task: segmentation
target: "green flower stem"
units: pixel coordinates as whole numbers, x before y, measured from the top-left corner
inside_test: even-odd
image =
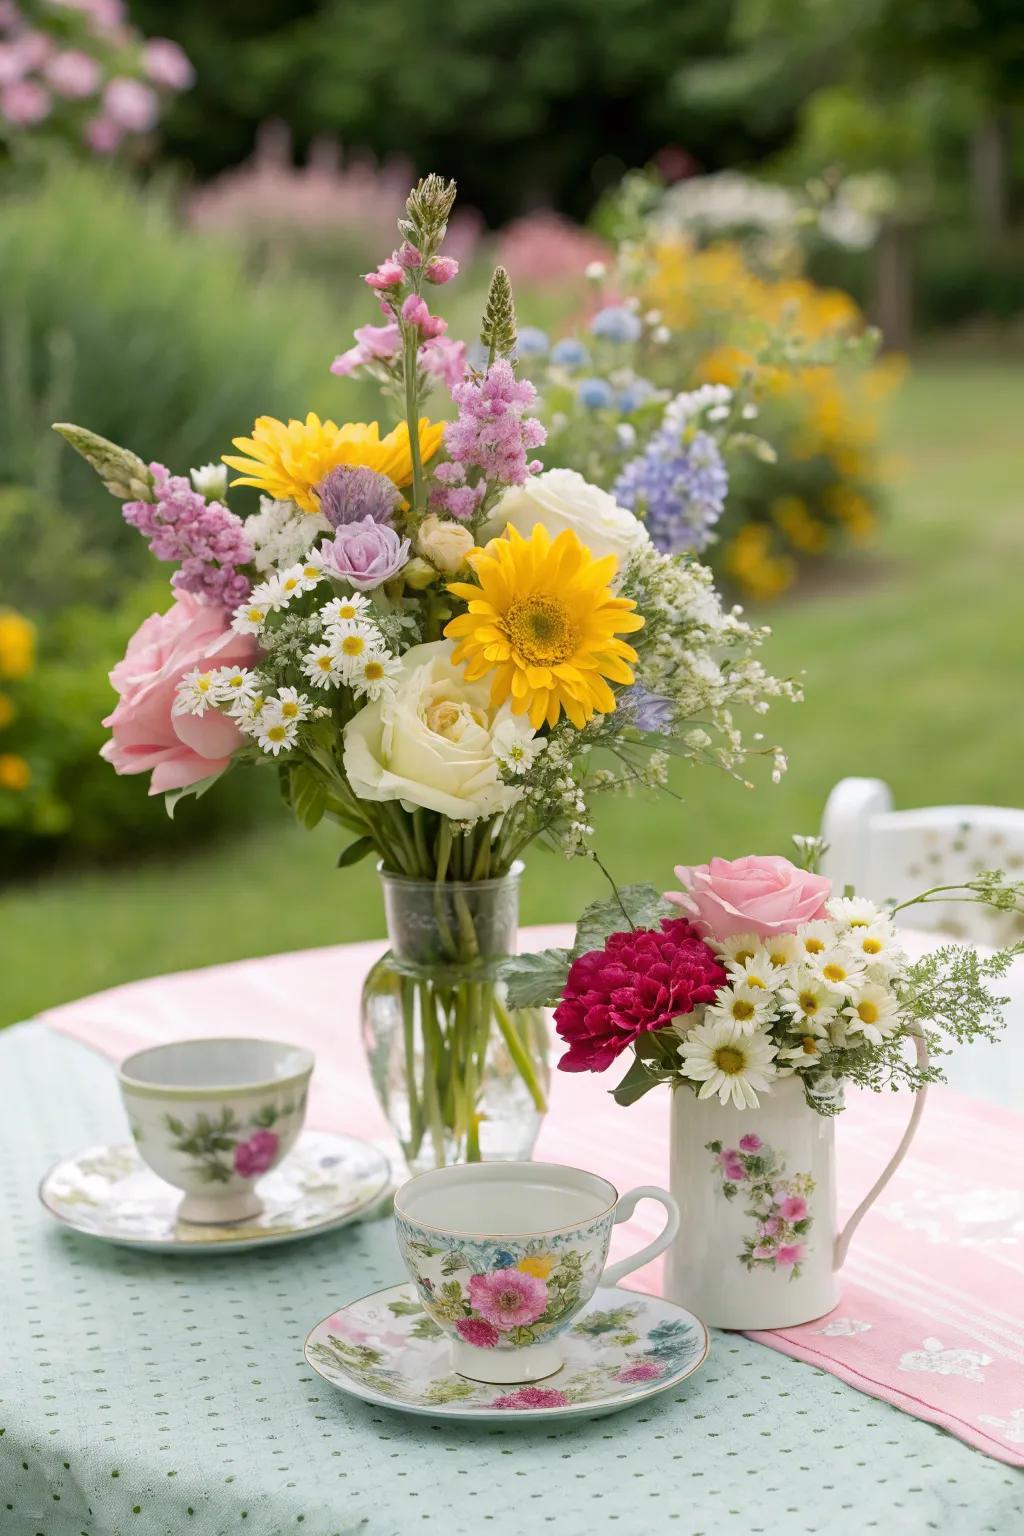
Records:
[[[411,1160],[419,1154],[424,1132],[421,1104],[416,1082],[415,1063],[415,986],[404,976],[401,980],[401,998],[402,1004],[405,1078],[408,1100],[410,1128],[408,1145],[406,1151]]]
[[[432,995],[428,983],[420,983],[421,1019],[421,1031],[423,1043],[423,1065],[424,1071],[423,1102],[437,1166],[442,1166],[445,1162],[444,1126],[439,1095],[439,1084],[437,1068],[439,1064],[437,1047],[441,1044],[437,1028]]]
[[[499,998],[495,995],[492,1000],[494,1015],[510,1055],[528,1090],[535,1107],[542,1113],[547,1111],[547,1099],[544,1089],[537,1077],[531,1056],[520,1035],[515,1021]],[[530,1028],[535,1032],[537,1009],[528,1011]]]
[[[404,341],[404,365],[405,405],[409,436],[410,453],[413,475],[413,512],[418,520],[424,514],[424,478],[419,439],[418,422],[418,401],[417,382],[419,337],[417,327],[403,323]]]

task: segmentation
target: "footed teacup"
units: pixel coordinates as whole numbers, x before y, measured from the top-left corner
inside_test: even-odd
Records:
[[[185,1040],[141,1050],[122,1061],[117,1077],[139,1155],[160,1178],[185,1192],[177,1213],[180,1220],[201,1223],[221,1223],[243,1220],[259,1214],[263,1205],[254,1187],[258,1179],[275,1167],[292,1147],[303,1124],[314,1055],[304,1048],[270,1040],[228,1037]]]
[[[600,1284],[612,1285],[662,1252],[674,1238],[679,1222],[678,1208],[670,1193],[651,1185],[637,1188],[620,1197],[613,1185],[598,1175],[562,1165],[532,1162],[503,1162],[445,1167],[418,1175],[401,1187],[394,1200],[398,1244],[426,1311],[451,1341],[453,1368],[474,1380],[500,1384],[536,1381],[554,1373],[562,1364],[562,1335]],[[641,1198],[657,1199],[667,1210],[667,1222],[659,1237],[629,1258],[605,1267],[613,1225],[629,1217]]]

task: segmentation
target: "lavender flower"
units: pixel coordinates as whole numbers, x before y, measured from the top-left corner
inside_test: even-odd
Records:
[[[241,519],[218,501],[207,503],[184,476],[172,476],[163,464],[153,463],[149,466],[153,479],[155,501],[125,501],[122,511],[126,521],[148,538],[152,554],[159,560],[180,562],[180,568],[172,578],[172,586],[232,609],[247,598],[252,586],[247,576],[236,568],[253,560],[253,551]]]
[[[664,553],[703,549],[723,511],[728,488],[728,476],[716,442],[708,433],[699,430],[687,441],[670,426],[663,426],[649,441],[642,454],[626,463],[613,486],[614,499],[644,519],[654,545]]]
[[[408,539],[402,539],[394,529],[379,522],[369,515],[358,521],[350,521],[339,526],[332,543],[322,545],[312,556],[312,561],[322,569],[327,576],[342,581],[359,590],[367,590],[379,586],[396,575],[409,560],[410,544]]]
[[[454,386],[451,392],[460,416],[445,428],[444,441],[452,462],[438,465],[431,505],[463,521],[471,517],[485,497],[488,486],[520,485],[541,467],[538,461],[528,461],[527,452],[542,445],[546,438],[546,430],[538,419],[523,414],[536,401],[536,390],[530,382],[517,380],[511,364],[503,357],[492,364],[480,379],[469,379]]]
[[[367,467],[339,465],[333,468],[315,488],[323,516],[335,528],[368,518],[380,524],[390,524],[393,513],[400,499],[400,493],[390,478]]]

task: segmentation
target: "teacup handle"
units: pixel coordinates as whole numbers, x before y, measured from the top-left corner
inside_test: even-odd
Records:
[[[614,1218],[615,1225],[628,1219],[641,1199],[650,1198],[663,1205],[667,1214],[666,1223],[660,1235],[633,1255],[606,1267],[599,1282],[603,1286],[614,1286],[626,1275],[639,1268],[665,1251],[676,1235],[680,1224],[680,1213],[676,1201],[668,1191],[656,1186],[640,1186],[623,1194],[618,1203]]]

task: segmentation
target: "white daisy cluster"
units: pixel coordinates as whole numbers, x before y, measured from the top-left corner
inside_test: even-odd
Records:
[[[261,575],[287,568],[304,560],[312,547],[321,537],[332,532],[331,526],[322,515],[302,512],[292,501],[278,501],[261,495],[259,512],[246,519],[245,532],[254,552],[253,565]]]
[[[275,756],[295,743],[299,724],[314,712],[308,697],[293,688],[283,687],[271,694],[263,692],[259,673],[243,667],[224,667],[207,671],[194,669],[178,683],[173,713],[202,716],[208,709],[217,709],[229,717],[266,752]]]
[[[372,701],[393,690],[401,664],[388,648],[386,637],[375,618],[370,601],[361,592],[333,598],[318,611],[323,639],[309,647],[302,659],[302,669],[312,686],[325,690],[345,686],[358,698],[367,698]]]
[[[297,563],[271,575],[267,580],[255,586],[247,599],[235,609],[232,620],[232,627],[237,633],[262,635],[271,614],[282,613],[295,598],[313,589],[324,579],[321,567],[311,558],[305,563]]]
[[[888,913],[866,899],[834,898],[828,902],[828,917],[804,924],[793,933],[767,938],[745,933],[711,943],[729,977],[694,1028],[686,1028],[686,1015],[679,1021],[681,1074],[699,1087],[698,1098],[718,1097],[739,1107],[758,1107],[757,1091],[769,1090],[773,1079],[794,1074],[843,1077],[843,1054],[880,1046],[900,1029],[904,1017],[894,983],[909,963]]]

